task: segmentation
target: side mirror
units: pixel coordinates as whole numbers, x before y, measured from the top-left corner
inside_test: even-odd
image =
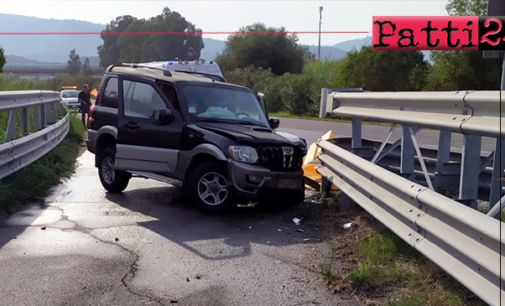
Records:
[[[157,123],[161,125],[165,125],[169,124],[173,121],[174,117],[172,111],[168,109],[159,109],[154,112],[154,118],[157,122]]]
[[[278,128],[280,124],[280,120],[278,118],[272,117],[273,118],[269,118],[269,124],[272,129],[276,129]]]

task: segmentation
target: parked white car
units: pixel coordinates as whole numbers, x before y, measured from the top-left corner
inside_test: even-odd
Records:
[[[60,94],[61,100],[63,105],[66,107],[73,109],[77,109],[81,106],[78,100],[78,96],[80,92],[77,90],[62,90]]]

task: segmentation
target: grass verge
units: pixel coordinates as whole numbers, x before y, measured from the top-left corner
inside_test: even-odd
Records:
[[[75,169],[75,162],[79,149],[84,137],[84,129],[79,119],[74,116],[70,116],[70,128],[68,133],[64,140],[57,146],[43,157],[26,167],[0,181],[0,223],[6,217],[19,210],[26,204],[30,202],[43,201],[48,194],[51,188],[59,184],[61,179],[70,177]]]
[[[415,306],[434,305],[454,306],[465,305],[487,305],[446,273],[406,243],[363,210],[340,212],[336,201],[332,206],[330,201],[323,219],[325,240],[329,240],[332,251],[328,263],[320,264],[320,271],[324,282],[334,293],[349,294],[360,300],[366,305]],[[347,229],[341,228],[344,223],[352,223],[351,227]]]
[[[321,118],[313,116],[298,115],[294,115],[287,112],[274,112],[268,114],[270,118],[271,117],[285,118],[298,119],[310,120],[321,121],[336,122],[345,123],[349,123],[352,121],[348,119],[332,118]],[[385,122],[365,121],[361,122],[364,124],[371,125],[378,125],[389,126],[392,124]]]

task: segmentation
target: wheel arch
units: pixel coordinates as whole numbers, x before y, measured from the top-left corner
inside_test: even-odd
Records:
[[[101,152],[105,149],[111,147],[114,149],[116,148],[117,138],[117,128],[110,126],[104,126],[97,132],[95,148],[95,167],[98,167],[98,157]]]
[[[183,180],[193,171],[195,167],[205,162],[212,161],[219,161],[224,163],[227,162],[227,159],[223,152],[217,146],[210,144],[201,144],[190,151],[184,152],[181,151],[179,161],[177,174],[179,179]]]

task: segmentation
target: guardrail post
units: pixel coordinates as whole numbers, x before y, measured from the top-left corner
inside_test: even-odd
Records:
[[[48,124],[48,115],[47,104],[43,104],[41,107],[42,113],[42,128],[45,128]]]
[[[14,140],[16,137],[16,110],[10,110],[8,113],[8,120],[6,134],[5,141],[3,142],[8,142]]]
[[[410,180],[412,180],[414,176],[414,166],[416,151],[409,132],[408,126],[402,126],[403,133],[401,143],[401,172],[400,170],[401,175]]]
[[[505,142],[502,138],[497,138],[496,141],[494,155],[493,164],[493,168],[491,182],[491,186],[489,204],[490,205],[489,209],[491,210],[496,204],[502,196],[502,189],[504,185],[503,178],[503,174],[505,166]]]
[[[439,134],[438,150],[437,155],[437,159],[435,173],[436,178],[434,182],[435,188],[443,187],[448,188],[452,187],[457,188],[459,175],[459,166],[457,170],[452,164],[449,164],[451,151],[451,144],[452,132],[446,131],[441,130]]]
[[[56,116],[56,121],[59,120],[60,116],[59,115],[59,102],[55,102],[54,105],[56,112],[55,110]]]
[[[34,124],[37,131],[41,129],[41,124],[42,108],[43,106],[36,105],[35,107],[34,105]]]
[[[24,136],[28,135],[30,132],[29,115],[28,108],[23,108],[22,111],[22,118],[21,123],[23,135]]]
[[[477,204],[480,163],[481,156],[481,143],[482,137],[474,135],[464,135],[464,141],[461,167],[461,171],[458,201],[470,206],[475,209],[477,208]]]
[[[321,92],[320,109],[319,114],[319,118],[324,118],[326,117],[327,109],[326,111],[327,106],[327,102],[328,94],[329,90],[326,88],[322,88]]]
[[[352,121],[352,149],[361,149],[362,147],[362,121],[361,119],[353,118]]]

